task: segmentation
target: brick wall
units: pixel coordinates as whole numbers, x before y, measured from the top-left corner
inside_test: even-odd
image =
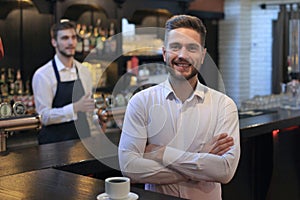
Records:
[[[220,21],[219,34],[219,66],[225,86],[226,92],[239,106],[242,101],[246,99],[251,98],[255,95],[265,95],[271,93],[272,53],[272,20],[277,19],[278,7],[275,6],[270,9],[260,9],[260,3],[267,3],[270,1],[264,0],[225,0],[224,9],[225,19]],[[272,3],[280,3],[280,1],[272,1]]]
[[[225,85],[226,93],[233,98],[236,103],[239,104],[239,100],[244,97],[249,95],[249,84],[250,80],[249,76],[250,64],[250,59],[249,55],[250,51],[250,42],[251,38],[250,27],[250,8],[248,5],[248,9],[243,5],[249,1],[247,0],[226,0],[224,6],[225,20],[220,21],[219,34],[219,66]]]
[[[250,80],[250,92],[249,96],[250,98],[256,95],[267,95],[271,93],[272,69],[272,39],[273,41],[272,32],[272,21],[277,19],[278,13],[278,7],[271,8],[265,9],[261,9],[259,5],[262,1],[254,1],[251,6],[251,23],[252,31],[251,50]]]

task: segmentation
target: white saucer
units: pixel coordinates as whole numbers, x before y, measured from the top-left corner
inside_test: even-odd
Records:
[[[122,200],[136,200],[140,197],[136,194],[131,192],[128,194],[128,197],[124,199],[119,199]],[[114,200],[110,198],[109,198],[107,194],[105,193],[101,193],[103,194],[99,194],[97,197],[97,200]]]

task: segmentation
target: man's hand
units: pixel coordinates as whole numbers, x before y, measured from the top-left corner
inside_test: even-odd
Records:
[[[148,144],[145,149],[144,156],[144,158],[154,160],[161,163],[162,162],[165,149],[165,146],[161,146],[153,144]]]
[[[81,99],[74,103],[73,104],[74,112],[76,113],[81,111],[82,112],[93,112],[95,108],[95,106],[94,99],[91,98],[91,94],[89,93],[81,97]]]
[[[222,155],[231,149],[229,148],[232,147],[234,144],[233,138],[229,136],[228,135],[227,133],[223,133],[221,134],[216,136],[209,142],[205,145],[204,150],[205,153],[209,153],[221,156]],[[203,152],[202,150],[201,152]]]

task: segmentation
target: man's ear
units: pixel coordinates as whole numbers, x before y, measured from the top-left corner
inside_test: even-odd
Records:
[[[208,49],[204,48],[202,53],[202,57],[201,64],[205,63],[204,62],[205,57],[207,52],[207,50]]]
[[[51,42],[52,45],[55,49],[57,47],[57,43],[55,39],[53,38],[52,37]]]
[[[163,59],[165,63],[166,61],[166,50],[164,46],[163,45],[162,49]]]

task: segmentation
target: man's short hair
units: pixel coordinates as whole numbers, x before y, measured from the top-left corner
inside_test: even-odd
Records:
[[[175,15],[166,21],[165,27],[166,29],[166,35],[165,40],[167,40],[167,33],[171,31],[172,30],[179,28],[188,28],[194,30],[200,34],[201,44],[204,48],[206,36],[206,28],[203,23],[199,18],[193,16],[187,15]]]
[[[55,39],[55,40],[57,39],[57,35],[58,31],[63,30],[69,29],[73,29],[76,30],[76,24],[73,22],[67,19],[64,19],[60,20],[60,22],[56,23],[51,26],[50,35],[51,33],[51,38]]]

